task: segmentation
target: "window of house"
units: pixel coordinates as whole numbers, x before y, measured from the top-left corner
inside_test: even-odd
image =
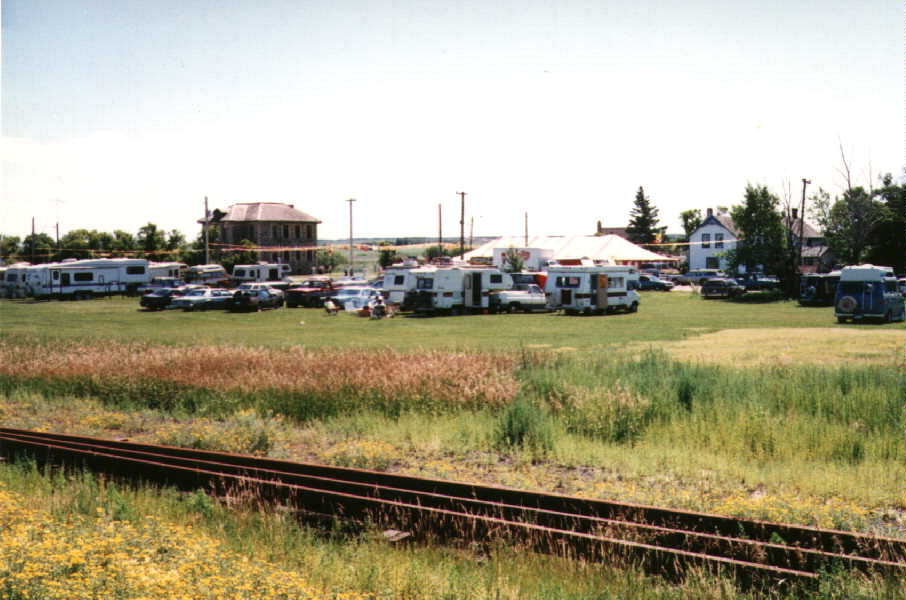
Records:
[[[283,236],[286,240],[287,239],[289,238],[289,234],[290,228],[289,230],[289,225],[284,225],[283,228]]]
[[[74,273],[73,279],[76,281],[88,282],[93,280],[93,273],[89,272],[83,272],[79,273]]]
[[[709,248],[710,246],[710,234],[708,233],[703,233],[701,239],[702,240],[701,247],[704,248]]]
[[[295,225],[294,229],[295,237],[297,239],[301,237],[301,226],[299,225]]]
[[[711,269],[715,269],[719,268],[719,261],[718,257],[714,256],[706,257],[706,268]]]
[[[306,251],[306,256],[308,261],[312,261],[314,258],[314,251],[310,250]]]
[[[290,251],[286,250],[285,252],[284,250],[284,261],[288,262],[290,259]]]
[[[299,250],[295,251],[295,260],[297,261],[301,260],[301,251],[297,251]]]
[[[720,233],[716,233],[715,236],[715,248],[723,248],[724,246],[724,234]]]
[[[272,236],[274,239],[278,238],[279,234],[279,228],[277,225],[273,225],[272,228]]]
[[[309,240],[310,239],[314,238],[314,230],[312,225],[307,225],[306,228],[306,236]]]

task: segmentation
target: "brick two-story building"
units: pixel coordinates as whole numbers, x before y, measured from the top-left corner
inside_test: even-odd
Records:
[[[225,212],[215,210],[210,221],[210,227],[218,232],[217,239],[224,244],[239,244],[246,240],[260,248],[273,248],[273,250],[263,250],[258,254],[261,261],[289,264],[293,274],[307,274],[313,272],[315,264],[315,252],[314,248],[317,244],[317,226],[322,222],[311,215],[295,209],[294,205],[270,202],[235,203]]]

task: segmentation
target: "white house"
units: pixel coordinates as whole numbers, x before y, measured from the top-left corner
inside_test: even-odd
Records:
[[[702,223],[691,235],[689,241],[689,259],[688,270],[696,270],[710,268],[727,269],[728,265],[725,252],[735,249],[738,241],[737,234],[733,221],[729,215],[714,215],[712,209],[708,208],[706,217]]]

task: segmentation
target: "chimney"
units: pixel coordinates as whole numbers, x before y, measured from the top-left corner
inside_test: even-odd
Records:
[[[798,218],[798,209],[794,207],[795,208],[791,208],[792,216],[793,221],[796,221]]]
[[[713,215],[713,209],[711,208],[707,208],[707,217],[712,217]]]

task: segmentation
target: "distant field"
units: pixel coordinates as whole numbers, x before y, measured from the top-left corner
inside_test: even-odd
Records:
[[[706,301],[688,292],[658,293],[645,293],[639,313],[589,317],[577,317],[552,314],[483,315],[427,318],[407,317],[373,321],[343,314],[334,318],[317,309],[285,309],[249,314],[231,314],[220,311],[193,313],[174,311],[149,313],[139,309],[137,298],[117,298],[80,302],[0,301],[0,323],[4,335],[30,334],[49,339],[89,339],[150,342],[169,344],[236,344],[261,346],[354,347],[410,349],[421,348],[511,351],[523,348],[541,348],[562,352],[603,350],[623,345],[688,340],[721,331],[777,328],[805,330],[798,335],[782,334],[784,342],[801,348],[790,352],[797,357],[813,352],[817,355],[835,344],[825,333],[835,331],[859,331],[870,337],[876,332],[887,348],[897,337],[889,332],[906,330],[903,324],[836,324],[831,308],[804,308],[791,301],[761,304]],[[750,352],[757,352],[770,334],[743,343],[738,333],[721,340],[720,345],[730,343],[747,345]],[[693,356],[690,348],[681,344],[674,348],[683,357]],[[882,351],[877,358],[886,361]]]

